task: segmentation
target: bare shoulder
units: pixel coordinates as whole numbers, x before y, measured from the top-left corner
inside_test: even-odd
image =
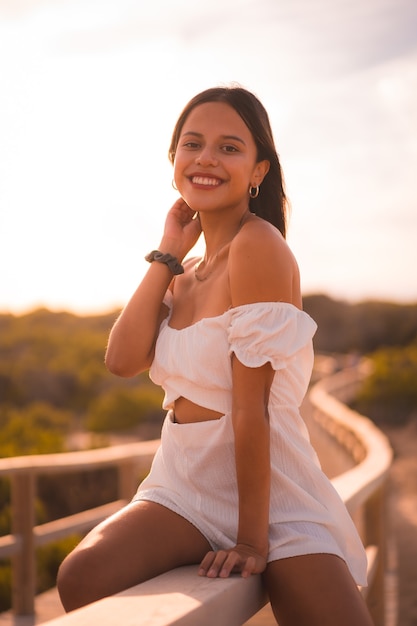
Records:
[[[298,265],[294,256],[287,243],[279,231],[269,223],[260,218],[252,217],[242,228],[231,244],[229,256],[229,278],[233,306],[260,301],[278,301],[289,302],[297,306],[301,306],[301,302]]]

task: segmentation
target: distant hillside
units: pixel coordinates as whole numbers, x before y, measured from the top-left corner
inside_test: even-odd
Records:
[[[333,299],[326,295],[317,294],[304,297],[304,309],[318,323],[318,330],[314,338],[315,350],[323,352],[336,352],[345,353],[355,351],[362,354],[371,352],[379,348],[393,346],[405,346],[417,339],[417,303],[408,305],[388,302],[366,301],[355,304]],[[44,343],[69,346],[84,342],[88,344],[91,358],[91,341],[95,346],[96,355],[102,358],[109,331],[120,311],[91,316],[80,316],[66,312],[55,313],[45,309],[39,309],[21,316],[0,313],[0,347],[3,359],[8,354],[13,358],[18,355],[23,343],[30,342],[38,347],[43,343],[43,350],[47,349]]]
[[[155,419],[160,421],[163,414],[161,407],[163,394],[150,380],[146,372],[129,380],[109,374],[104,364],[104,355],[110,329],[116,318],[116,313],[90,316],[79,316],[69,313],[56,313],[41,309],[20,316],[0,315],[0,456],[54,452],[63,450],[70,434],[86,430],[96,433],[127,429]]]
[[[363,354],[372,352],[380,348],[393,346],[404,347],[417,340],[417,303],[408,305],[387,302],[369,301],[352,304],[342,301],[335,300],[325,295],[313,295],[304,297],[304,310],[318,323],[318,329],[314,339],[315,351],[345,353],[354,351]]]

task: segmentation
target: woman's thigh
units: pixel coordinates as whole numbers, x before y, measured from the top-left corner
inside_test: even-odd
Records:
[[[344,561],[336,556],[328,554],[313,554],[283,559],[269,563],[263,576],[267,587],[274,614],[280,626],[358,626],[372,626],[372,621],[362,597]]]
[[[58,574],[57,584],[64,607],[70,610],[125,589],[181,565],[199,563],[210,548],[208,541],[191,523],[167,508],[152,502],[141,501],[132,503],[100,524],[88,534],[64,561]]]

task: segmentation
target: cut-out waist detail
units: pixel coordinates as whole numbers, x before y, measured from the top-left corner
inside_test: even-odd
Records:
[[[224,414],[202,406],[201,406],[182,396],[175,400],[173,411],[175,423],[182,424],[201,422],[221,419]]]

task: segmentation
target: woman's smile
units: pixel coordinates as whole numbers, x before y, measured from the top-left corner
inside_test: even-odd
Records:
[[[192,184],[197,187],[203,189],[212,189],[221,185],[223,181],[219,178],[206,175],[196,174],[190,177]]]

